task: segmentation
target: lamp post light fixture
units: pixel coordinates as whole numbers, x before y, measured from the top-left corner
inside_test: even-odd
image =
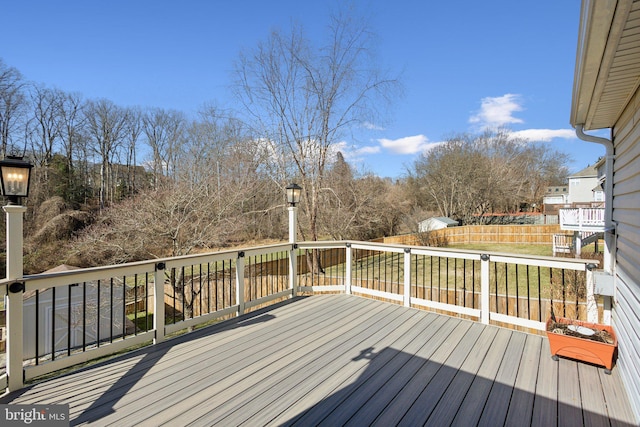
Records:
[[[27,197],[29,192],[30,180],[32,164],[26,161],[21,157],[8,156],[5,159],[0,161],[0,179],[2,194],[9,199],[9,204],[16,205],[20,204],[20,197]]]
[[[295,207],[299,202],[302,189],[298,184],[292,183],[287,186],[286,189],[287,200],[290,206]]]
[[[31,171],[33,165],[19,157],[8,156],[0,162],[0,183],[2,195],[8,198],[10,202],[2,208],[6,213],[6,279],[14,282],[7,287],[6,304],[7,309],[6,318],[8,333],[6,351],[6,370],[8,378],[7,385],[10,392],[23,388],[23,299],[24,285],[21,281],[23,277],[23,216],[26,211],[26,207],[20,205],[21,197],[28,197]]]

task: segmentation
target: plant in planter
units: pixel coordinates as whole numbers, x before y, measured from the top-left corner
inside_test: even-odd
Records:
[[[604,372],[610,375],[617,346],[617,338],[611,326],[572,319],[570,316],[555,316],[553,304],[551,304],[551,315],[546,324],[546,331],[549,341],[552,358],[556,360],[561,356],[606,367]],[[562,297],[560,305],[564,314],[567,312],[565,304],[569,300],[585,299],[586,293],[586,277],[575,277],[569,280],[564,281],[560,287],[552,285],[554,289],[561,289]],[[576,302],[574,314],[577,319],[581,308]],[[596,304],[595,298],[586,304]]]
[[[606,367],[605,373],[611,374],[617,342],[617,338],[613,330],[610,326],[552,316],[547,322],[547,332],[551,353],[554,360],[558,360],[558,356],[566,357]]]

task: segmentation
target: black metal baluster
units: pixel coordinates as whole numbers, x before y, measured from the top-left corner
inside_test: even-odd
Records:
[[[113,342],[114,332],[113,328],[114,326],[114,305],[113,307],[114,301],[114,283],[113,278],[110,278],[110,303],[109,301],[110,307],[110,333],[109,340],[111,344]]]
[[[550,266],[549,269],[549,283],[550,295],[551,313],[555,312],[554,311],[553,304],[553,299],[554,289],[552,268]]]
[[[82,328],[83,332],[82,343],[82,352],[86,351],[86,306],[87,308],[86,282],[83,282],[83,310]]]
[[[561,269],[562,292],[562,298],[563,312],[563,316],[566,317],[566,289],[565,274],[565,270]]]
[[[223,281],[222,286],[222,308],[227,308],[225,295],[226,283],[225,262],[223,259],[222,264],[222,277]],[[229,269],[231,275],[231,262],[230,260]]]
[[[475,281],[476,275],[476,260],[471,260],[472,262],[472,308],[476,309],[475,308],[475,299],[476,301],[475,294],[475,285],[476,279]]]
[[[441,297],[441,275],[442,277],[441,270],[441,257],[437,257],[438,259],[438,271],[437,269],[438,275],[438,302],[441,302],[442,298]]]
[[[541,300],[542,302],[541,289],[541,267],[539,266],[537,267],[538,283],[538,321],[542,321],[542,305]]]
[[[150,318],[149,313],[149,309],[148,305],[149,299],[149,274],[147,271],[145,274],[145,300],[144,304],[145,312],[145,332],[149,331],[151,327],[149,323]]]
[[[210,272],[210,267],[211,263],[207,261],[207,312],[211,314],[211,284],[210,277],[211,279]]]
[[[39,289],[36,289],[35,294],[35,365],[37,366],[39,363],[39,313],[40,309],[39,300]]]
[[[100,347],[100,319],[101,315],[100,311],[101,301],[101,281],[100,278],[97,282],[97,293],[96,326],[96,347]]]
[[[52,327],[51,336],[51,361],[55,360],[55,330],[56,332],[55,323],[55,315],[56,307],[55,309],[56,299],[56,294],[55,287],[53,287],[52,290],[52,319],[51,323]]]
[[[530,285],[531,287],[530,278],[530,265],[527,265],[526,272],[527,292],[527,315],[529,320],[531,320],[530,293]]]
[[[434,266],[433,256],[430,256],[430,300],[433,301],[433,264]]]
[[[446,260],[445,264],[446,272],[445,276],[446,280],[446,297],[445,301],[448,305],[449,301],[449,257],[447,257]]]
[[[516,281],[516,303],[515,307],[516,311],[516,317],[519,317],[519,279],[518,264],[515,265]]]
[[[138,297],[137,293],[138,285],[138,273],[134,274],[134,335],[137,335],[138,329]]]
[[[73,285],[68,285],[68,289],[67,314],[67,355],[68,357],[71,353],[71,299],[72,291],[71,289]]]
[[[123,290],[123,300],[122,305],[123,303],[122,318],[122,338],[124,341],[126,334],[126,276],[123,276],[122,284]]]
[[[463,289],[463,307],[467,307],[466,299],[467,289],[466,284],[467,286],[467,271],[466,267],[467,261],[466,259],[463,259],[463,285],[462,283]]]
[[[182,266],[181,269],[181,288],[182,310],[182,314],[181,319],[182,321],[186,320],[186,305],[185,284],[185,266]]]
[[[495,286],[495,298],[496,306],[495,308],[496,312],[499,312],[498,306],[499,308],[498,299],[498,266],[496,262],[494,262],[494,266]]]
[[[505,261],[504,266],[505,264],[505,310],[506,308],[505,314],[509,316],[509,304],[508,285],[508,265]]]

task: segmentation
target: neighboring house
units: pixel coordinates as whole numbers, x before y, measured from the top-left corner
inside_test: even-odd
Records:
[[[563,205],[568,204],[569,197],[568,186],[564,184],[564,186],[548,186],[543,199],[543,205]]]
[[[447,217],[434,217],[421,221],[418,225],[418,232],[427,232],[446,228],[450,227],[454,227],[459,225],[458,221],[456,221]]]
[[[589,166],[584,169],[569,177],[568,180],[569,193],[568,202],[576,207],[581,204],[587,205],[584,207],[589,207],[592,202],[602,201],[602,189],[598,190],[599,184],[596,166]]]
[[[564,186],[554,186],[548,187],[543,199],[544,209],[544,213],[551,215],[557,215],[560,208],[591,207],[601,207],[604,201],[604,191],[601,185],[598,174],[597,163],[593,166],[589,166],[573,175],[568,178],[568,185]]]
[[[618,358],[616,366],[624,383],[636,417],[640,420],[640,176],[640,40],[638,33],[640,10],[640,1],[622,0],[583,0],[579,29],[578,47],[570,122],[576,129],[577,135],[588,143],[597,143],[605,146],[606,154],[603,166],[605,205],[605,246],[604,273],[596,276],[596,287],[609,283],[613,285],[612,294],[611,321],[618,337]],[[611,129],[610,139],[584,134],[584,130]]]

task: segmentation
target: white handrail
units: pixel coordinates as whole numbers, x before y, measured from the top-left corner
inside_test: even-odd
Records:
[[[153,296],[149,296],[154,312],[153,328],[134,340],[129,340],[130,344],[139,344],[144,339],[153,338],[154,344],[164,341],[167,333],[209,321],[221,315],[243,314],[245,309],[283,297],[297,295],[298,289],[295,258],[298,250],[311,249],[345,249],[345,274],[342,285],[331,285],[329,290],[339,290],[348,294],[354,292],[395,300],[406,306],[424,306],[472,316],[487,324],[492,320],[539,329],[544,326],[541,322],[490,311],[490,262],[569,270],[587,271],[587,265],[595,261],[570,258],[562,259],[547,257],[438,248],[351,241],[334,241],[329,242],[300,242],[294,245],[287,243],[174,258],[158,259],[120,265],[108,266],[26,276],[19,280],[25,283],[26,292],[60,287],[125,276],[146,275],[153,278]],[[194,317],[172,325],[165,325],[164,318],[165,311],[164,290],[166,271],[175,268],[203,265],[220,262],[234,262],[235,274],[232,285],[235,291],[235,299],[230,306]],[[419,298],[412,295],[412,279],[411,259],[414,255],[419,256],[447,258],[480,263],[480,294],[479,307],[472,308]],[[366,250],[386,253],[403,254],[402,270],[405,277],[398,286],[398,293],[370,289],[352,284],[353,261],[357,258],[352,253],[356,250]],[[262,296],[257,301],[246,301],[244,289],[245,284],[244,259],[250,256],[259,256],[283,252],[289,259],[287,274],[289,278],[287,291],[277,290],[271,295]],[[25,367],[25,378],[29,379],[53,369],[60,369],[88,359],[92,350],[58,359],[48,367],[46,362],[35,367]],[[119,351],[128,345],[124,338],[112,350]],[[101,356],[110,352],[107,346],[100,346],[100,351],[94,354]],[[19,358],[22,364],[23,354],[7,353],[8,359]],[[9,304],[23,304],[23,298],[12,298]],[[15,281],[1,280],[0,284],[8,285]],[[588,294],[587,301],[592,302],[594,297]],[[592,292],[594,286],[587,286],[588,292]],[[587,278],[591,280],[592,275],[588,273]],[[589,315],[593,317],[593,307]]]

